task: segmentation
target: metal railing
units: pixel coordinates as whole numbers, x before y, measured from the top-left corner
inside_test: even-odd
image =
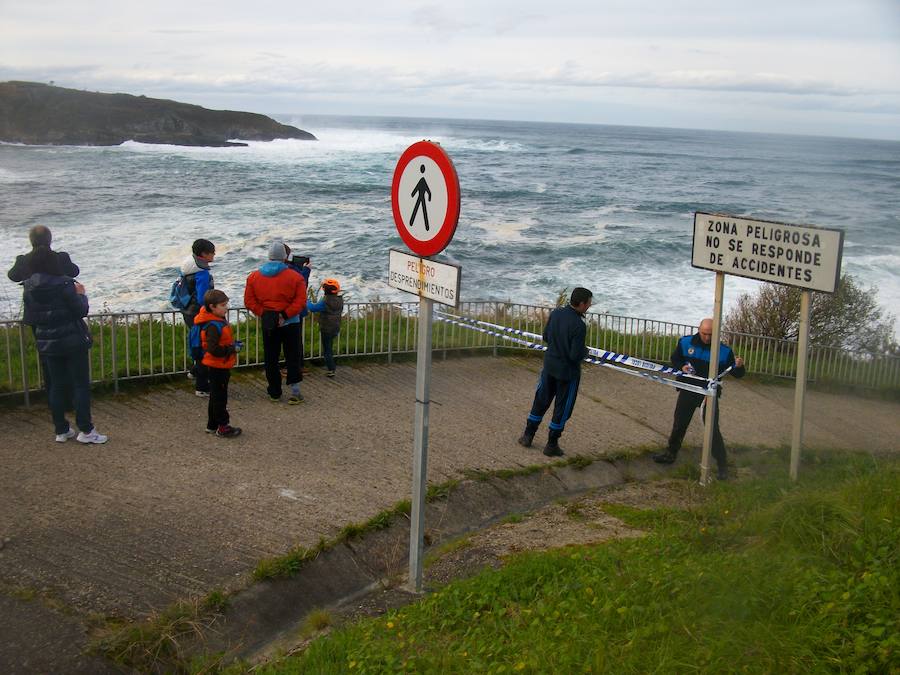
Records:
[[[122,381],[187,373],[191,362],[186,344],[189,331],[178,311],[97,313],[87,318],[95,342],[90,352],[91,381],[117,388]],[[346,304],[339,337],[334,342],[334,356],[386,356],[389,362],[395,355],[416,352],[418,303],[371,302]],[[667,363],[678,337],[696,332],[697,326],[642,318],[589,313],[588,344],[660,363]],[[811,380],[878,389],[900,389],[900,359],[824,347],[810,347],[808,370]],[[0,396],[22,396],[28,405],[31,392],[42,389],[43,377],[31,330],[20,321],[4,321],[0,323]],[[735,352],[745,358],[749,372],[793,379],[796,369],[796,342],[744,334],[725,335]],[[462,303],[456,313],[540,334],[552,307],[502,302],[482,301]],[[442,354],[455,350],[490,349],[495,355],[500,348],[517,349],[499,338],[439,322],[434,325],[433,350]],[[259,319],[242,307],[228,310],[236,339],[244,340],[245,348],[238,356],[237,367],[262,365],[263,351]],[[304,355],[309,359],[321,359],[322,351],[317,321],[307,316],[303,326]]]

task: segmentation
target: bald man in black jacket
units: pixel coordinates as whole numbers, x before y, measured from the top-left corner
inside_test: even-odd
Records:
[[[49,228],[40,224],[31,228],[29,232],[29,239],[32,246],[32,252],[18,256],[13,266],[8,272],[8,277],[12,282],[21,283],[31,277],[34,273],[39,272],[74,278],[80,273],[79,267],[72,262],[68,253],[51,251],[52,234]]]

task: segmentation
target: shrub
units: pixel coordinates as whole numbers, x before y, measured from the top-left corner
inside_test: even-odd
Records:
[[[884,311],[878,304],[876,287],[864,288],[851,276],[843,274],[835,294],[813,293],[811,297],[809,332],[811,343],[823,346],[830,346],[875,353],[899,354],[900,348],[894,336],[894,316]],[[797,340],[799,333],[799,316],[801,289],[775,284],[763,284],[755,294],[742,294],[725,319],[725,332],[762,335],[785,340]]]

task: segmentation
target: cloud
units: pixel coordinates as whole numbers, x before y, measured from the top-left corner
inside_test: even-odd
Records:
[[[148,31],[152,34],[175,35],[191,35],[209,33],[215,32],[214,31],[198,29],[156,29]]]
[[[448,36],[472,30],[478,27],[477,23],[470,21],[463,21],[459,19],[460,14],[447,12],[441,5],[425,5],[412,11],[410,28],[414,31],[425,29],[437,35]]]
[[[730,70],[678,70],[665,72],[597,73],[585,72],[570,62],[560,67],[534,76],[528,73],[520,73],[515,77],[518,81],[531,82],[557,87],[584,87],[591,88],[616,87],[646,89],[679,89],[730,92],[746,92],[799,95],[850,96],[883,93],[899,93],[892,90],[879,90],[848,86],[824,80],[794,77],[777,73],[742,73]]]
[[[553,69],[527,70],[509,73],[461,68],[434,70],[402,69],[390,66],[337,65],[323,62],[298,63],[284,54],[273,52],[258,52],[253,60],[267,61],[266,65],[247,67],[244,72],[219,75],[196,73],[150,65],[122,70],[90,64],[71,64],[30,68],[16,68],[0,64],[0,77],[7,79],[84,79],[95,87],[106,81],[173,86],[189,85],[199,91],[232,87],[257,93],[295,91],[428,91],[449,88],[533,90],[537,93],[562,88],[589,89],[617,88],[655,90],[686,90],[789,95],[799,96],[851,97],[900,94],[897,90],[862,88],[824,80],[796,77],[775,73],[744,73],[728,70],[677,70],[665,72],[590,72],[569,61]]]

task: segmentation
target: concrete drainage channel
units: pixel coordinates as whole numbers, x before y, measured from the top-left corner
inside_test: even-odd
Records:
[[[408,555],[409,524],[407,518],[397,517],[389,527],[368,532],[323,551],[291,578],[258,582],[231,597],[223,617],[186,651],[197,653],[225,653],[230,657],[255,660],[272,651],[269,647],[295,631],[297,625],[313,610],[346,603],[405,578]],[[426,514],[426,542],[430,548],[490,525],[511,514],[530,512],[561,498],[574,497],[596,489],[652,479],[671,474],[671,468],[662,468],[645,455],[637,457],[611,460],[598,459],[539,469],[532,472],[503,477],[493,474],[460,481],[447,494],[428,503]],[[681,461],[693,461],[688,456]]]

